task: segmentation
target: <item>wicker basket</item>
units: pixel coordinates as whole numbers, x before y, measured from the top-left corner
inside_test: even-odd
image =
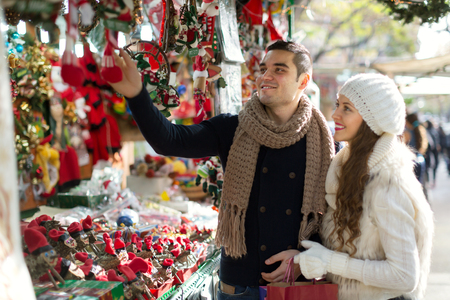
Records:
[[[192,201],[201,201],[205,199],[208,195],[208,194],[203,192],[201,184],[200,186],[195,186],[191,187],[181,186],[181,188],[188,198]]]

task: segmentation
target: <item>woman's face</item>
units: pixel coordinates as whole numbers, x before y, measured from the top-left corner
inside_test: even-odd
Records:
[[[349,99],[340,94],[336,102],[336,109],[332,116],[335,123],[335,133],[334,137],[335,141],[345,141],[350,143],[355,137],[363,121],[362,117]]]

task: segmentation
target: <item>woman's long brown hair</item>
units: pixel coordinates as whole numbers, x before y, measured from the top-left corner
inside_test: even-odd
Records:
[[[350,146],[350,154],[348,160],[343,164],[341,173],[338,180],[338,188],[336,198],[336,210],[333,214],[335,228],[329,239],[336,233],[339,246],[336,250],[340,251],[344,248],[344,231],[348,230],[350,237],[345,243],[352,249],[351,257],[358,251],[352,242],[361,235],[359,220],[362,214],[363,193],[367,182],[369,178],[368,160],[373,150],[375,144],[380,137],[374,133],[367,124],[363,121],[355,137],[351,142]]]

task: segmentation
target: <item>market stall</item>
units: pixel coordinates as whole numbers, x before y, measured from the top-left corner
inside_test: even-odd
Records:
[[[283,37],[275,30],[272,14],[279,16],[277,20],[287,32],[286,3],[270,9],[268,21],[255,21],[241,10],[250,11],[255,4],[222,0],[206,1],[80,1],[2,1],[5,20],[2,31],[10,78],[8,87],[2,90],[12,107],[6,106],[14,121],[14,128],[2,127],[10,136],[13,132],[17,160],[2,155],[6,169],[11,169],[11,163],[16,164],[17,174],[11,172],[6,185],[17,185],[22,226],[4,234],[16,247],[7,248],[18,257],[17,273],[31,288],[31,279],[37,299],[52,299],[56,297],[88,296],[107,299],[118,299],[183,298],[200,293],[214,294],[220,255],[214,244],[214,232],[217,225],[217,208],[220,202],[223,177],[220,161],[215,157],[194,160],[156,155],[150,147],[138,142],[143,140],[123,97],[115,92],[107,82],[118,82],[123,75],[114,60],[114,53],[122,47],[134,60],[152,100],[164,116],[179,124],[193,124],[221,113],[238,113],[255,88],[254,82],[258,74],[259,62],[268,41]],[[15,196],[11,193],[1,211],[6,225],[17,223],[18,212],[13,209]],[[14,285],[8,285],[8,289],[13,293]],[[24,273],[26,264],[30,276]]]

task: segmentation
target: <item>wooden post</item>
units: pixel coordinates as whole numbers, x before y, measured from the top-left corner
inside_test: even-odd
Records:
[[[18,192],[17,169],[14,141],[14,128],[9,75],[7,60],[2,57],[0,60],[0,78],[4,78],[0,82],[0,189],[0,291],[2,291],[0,298],[5,299],[35,299],[35,296],[31,281],[30,275],[24,261],[21,244],[21,238],[19,218],[19,203]],[[0,53],[5,53],[4,43],[0,42]],[[0,33],[1,41],[4,34]]]

